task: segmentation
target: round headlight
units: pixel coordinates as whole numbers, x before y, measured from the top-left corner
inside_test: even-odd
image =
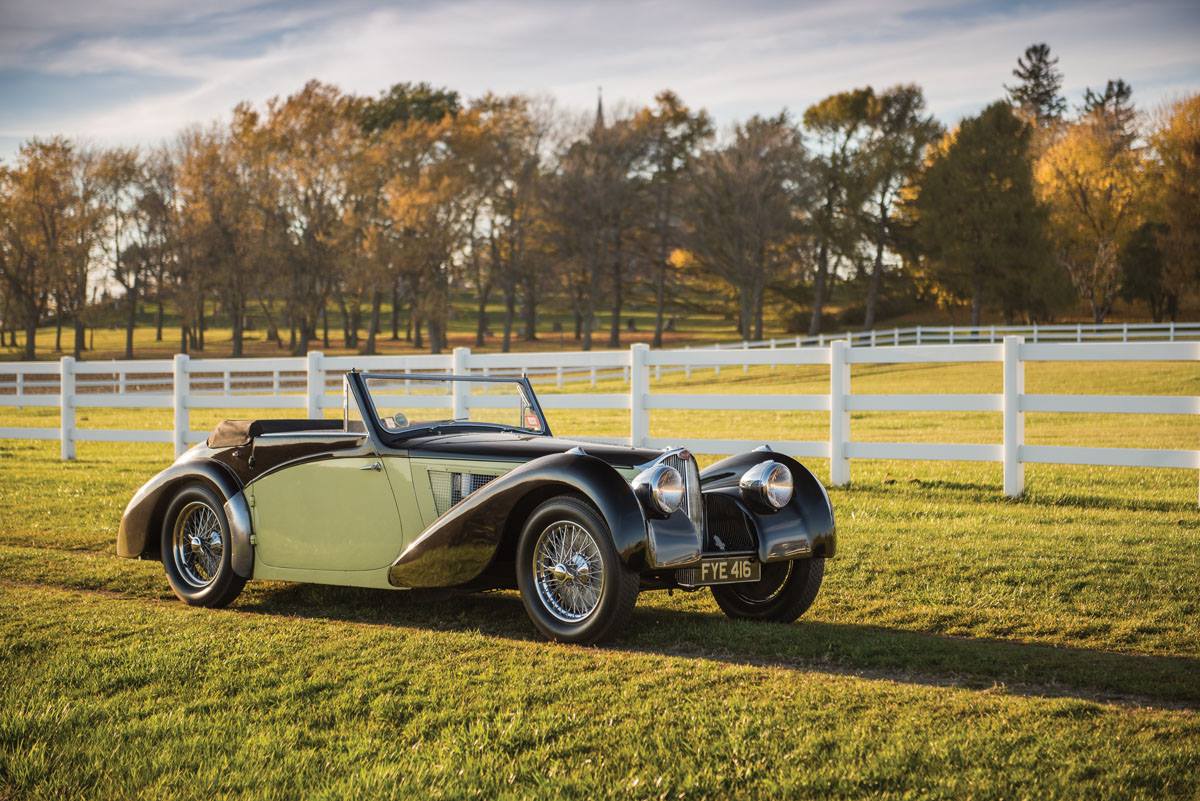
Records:
[[[787,505],[792,498],[794,490],[792,474],[786,466],[780,463],[768,460],[760,463],[749,469],[741,478],[739,484],[744,495],[750,503],[756,501],[773,509],[779,509]]]
[[[682,477],[676,469],[667,465],[660,464],[643,471],[632,482],[636,492],[652,505],[654,510],[665,515],[670,515],[680,508],[684,497],[684,487]]]

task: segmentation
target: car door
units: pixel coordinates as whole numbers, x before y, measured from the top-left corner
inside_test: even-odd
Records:
[[[388,566],[399,555],[405,539],[391,484],[379,457],[358,455],[305,462],[277,470],[250,484],[253,522],[256,542],[255,558],[272,567],[295,569],[342,571],[373,570]]]

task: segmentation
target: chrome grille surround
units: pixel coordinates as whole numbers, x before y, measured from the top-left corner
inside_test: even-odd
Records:
[[[695,459],[687,449],[678,448],[668,450],[653,460],[637,467],[640,472],[660,464],[664,464],[677,470],[683,479],[684,487],[684,502],[682,507],[696,529],[703,537],[705,530],[705,510],[701,491],[699,469]]]

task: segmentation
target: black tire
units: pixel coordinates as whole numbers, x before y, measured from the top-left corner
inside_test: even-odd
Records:
[[[576,497],[564,495],[552,498],[536,508],[525,523],[517,547],[516,577],[524,606],[531,620],[542,635],[556,642],[593,643],[610,638],[620,632],[629,620],[639,592],[639,576],[623,564],[613,544],[611,534],[604,520],[591,505]],[[579,619],[563,619],[572,612],[560,606],[556,612],[547,597],[560,598],[548,585],[556,581],[550,571],[535,571],[534,558],[540,542],[559,533],[561,524],[577,526],[587,533],[596,547],[595,551],[588,550],[597,560],[602,570],[598,598],[587,614]],[[594,572],[572,574],[572,580],[580,582],[579,575],[585,576],[585,582],[595,576]]]
[[[758,582],[738,584],[715,585],[710,588],[718,605],[729,618],[787,623],[795,621],[812,605],[819,591],[823,577],[825,560],[821,558],[807,558],[790,561],[769,563],[762,566],[762,578]]]
[[[223,510],[223,501],[210,487],[201,483],[190,483],[182,488],[172,500],[164,517],[161,538],[161,555],[167,578],[176,596],[189,605],[217,608],[227,606],[241,593],[246,580],[235,573],[231,565],[231,536],[228,521]],[[176,528],[186,529],[190,520],[198,531],[209,535],[196,545],[177,547]],[[219,551],[217,542],[211,539],[213,534],[219,534]],[[187,535],[181,530],[181,542]]]

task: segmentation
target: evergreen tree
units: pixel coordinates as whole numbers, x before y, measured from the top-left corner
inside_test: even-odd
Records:
[[[1066,109],[1066,100],[1061,94],[1063,75],[1057,67],[1058,57],[1051,57],[1049,46],[1042,42],[1028,47],[1018,61],[1013,74],[1020,82],[1014,86],[1005,86],[1011,102],[1025,118],[1040,127],[1046,127],[1061,119]]]
[[[1032,170],[1029,154],[1031,128],[1015,116],[1008,102],[994,102],[977,117],[965,119],[958,130],[946,136],[923,176],[910,212],[916,212],[916,238],[926,259],[926,275],[938,295],[951,301],[970,301],[972,325],[979,325],[985,304],[999,307],[1008,320],[1021,313],[1042,317],[1050,312],[1046,302],[1061,296],[1062,280],[1056,280],[1044,236],[1045,215],[1034,196]]]
[[[1136,110],[1132,101],[1132,87],[1122,79],[1108,80],[1103,93],[1095,92],[1089,88],[1085,90],[1084,102],[1080,110],[1082,116],[1095,118],[1108,128],[1122,148],[1131,145],[1136,136]]]

